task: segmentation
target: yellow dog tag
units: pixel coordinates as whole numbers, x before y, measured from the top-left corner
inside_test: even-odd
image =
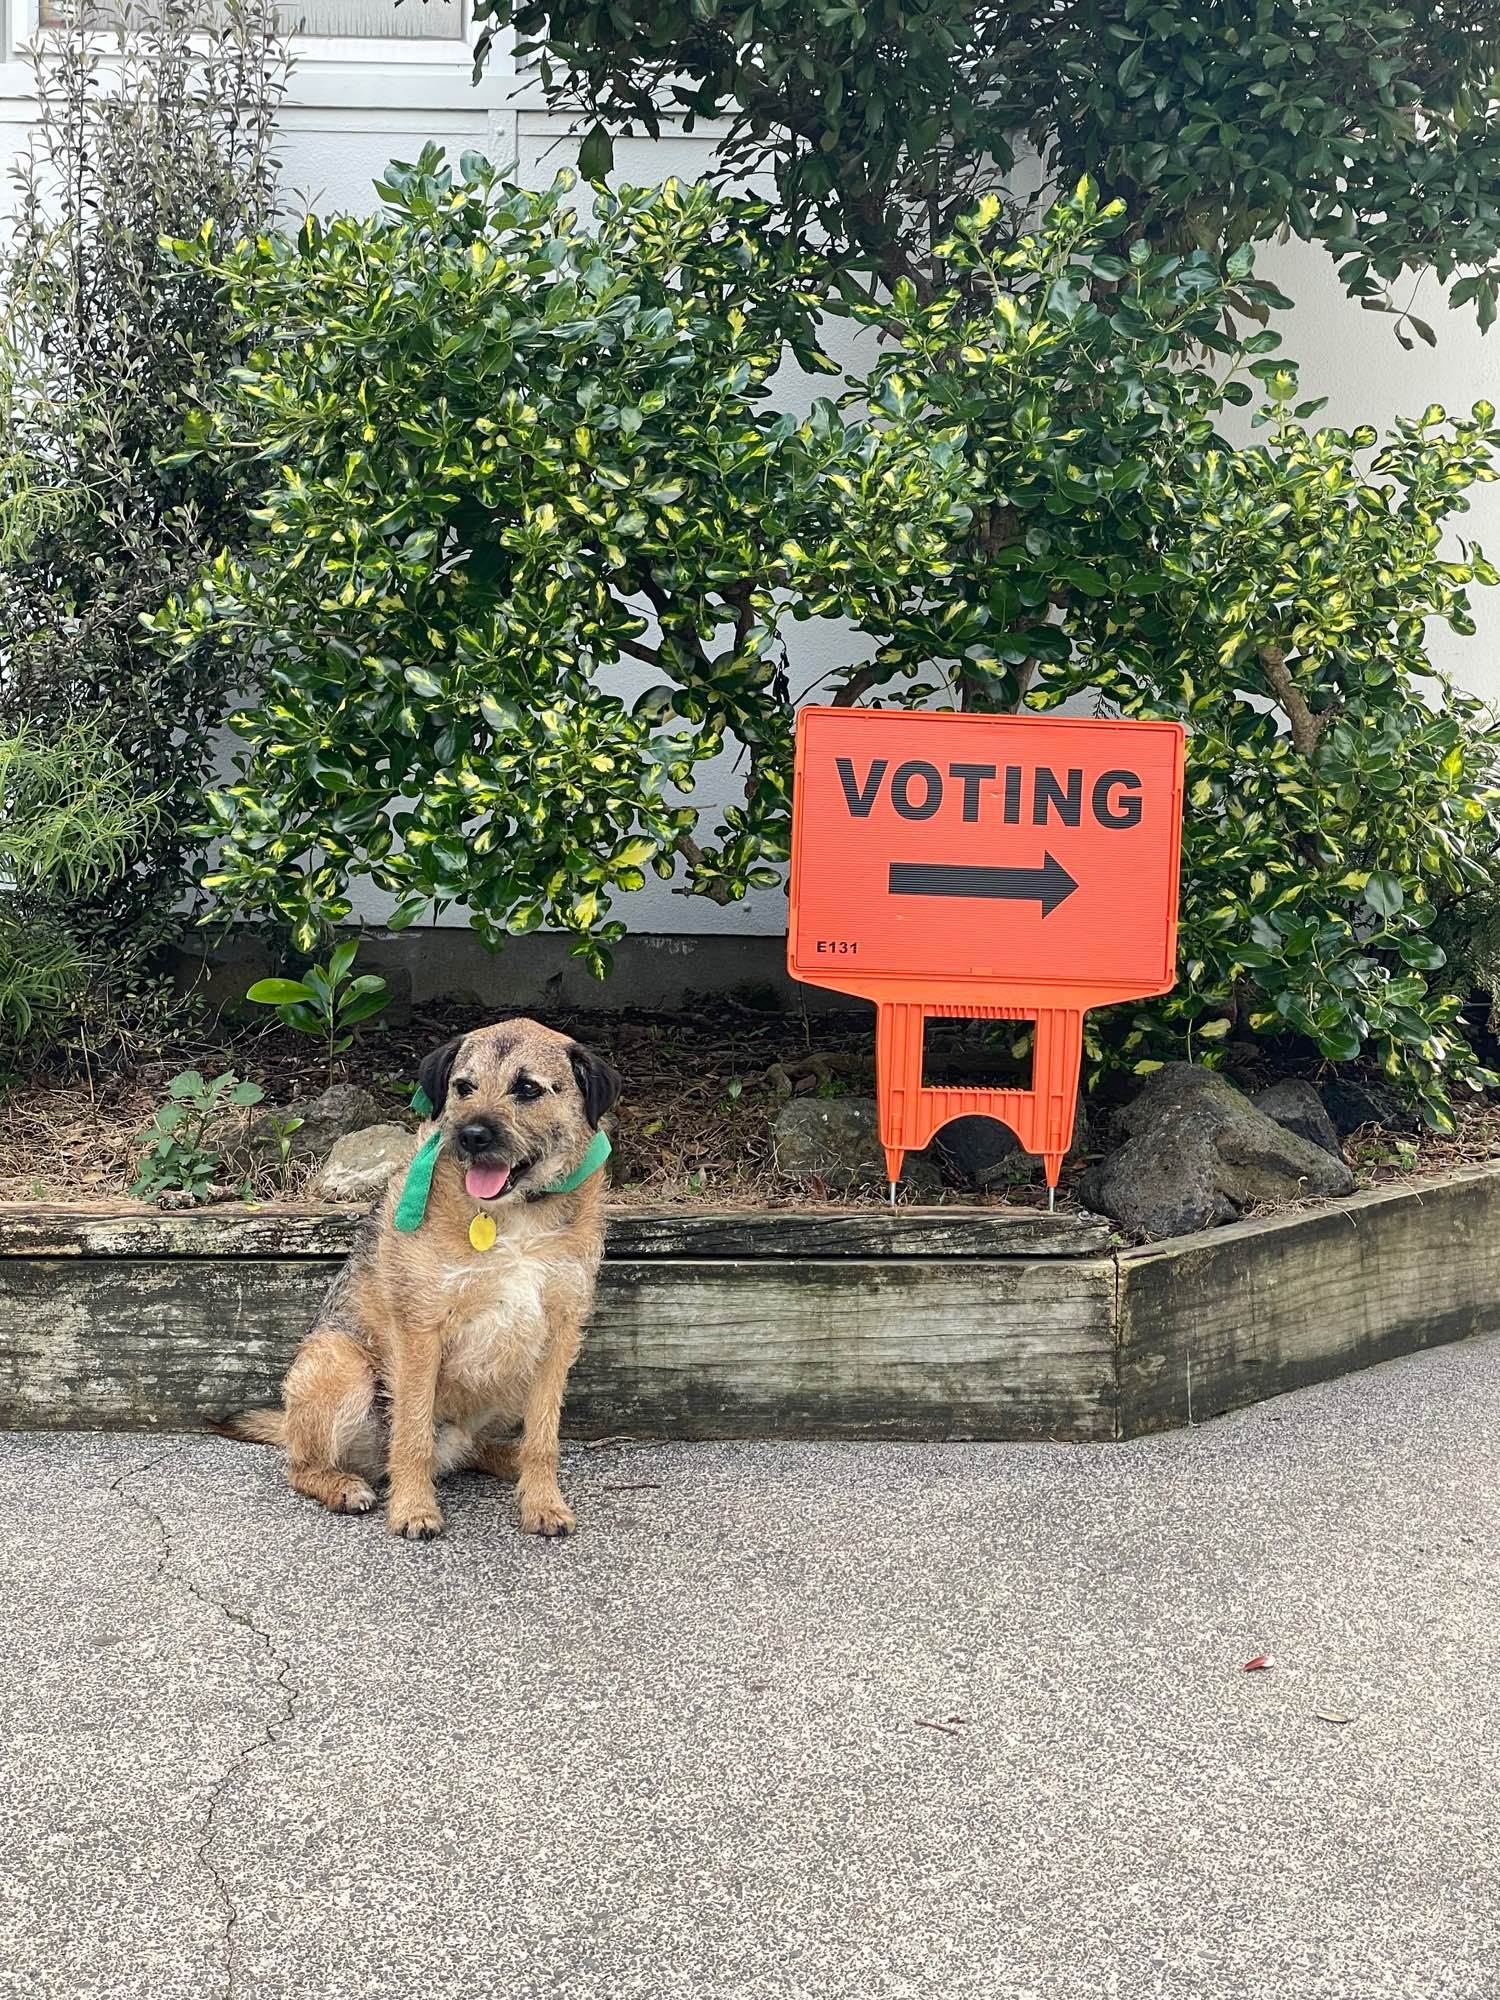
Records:
[[[491,1249],[495,1242],[497,1233],[496,1223],[490,1215],[483,1213],[477,1213],[471,1222],[469,1229],[469,1240],[475,1250],[483,1252]]]

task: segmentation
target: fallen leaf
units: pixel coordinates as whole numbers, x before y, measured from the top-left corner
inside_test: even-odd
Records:
[[[1349,1715],[1331,1711],[1314,1711],[1315,1719],[1332,1724],[1341,1725],[1347,1725],[1352,1719]]]
[[[1256,1672],[1270,1669],[1275,1666],[1274,1657],[1268,1654],[1259,1654],[1246,1662],[1243,1671],[1247,1672]]]

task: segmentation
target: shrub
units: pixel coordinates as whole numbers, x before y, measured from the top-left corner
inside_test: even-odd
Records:
[[[1116,252],[1126,218],[1087,181],[1006,252],[993,248],[994,196],[938,247],[956,286],[926,299],[910,281],[855,311],[883,336],[874,372],[801,426],[752,407],[786,345],[807,345],[817,295],[748,214],[697,192],[600,196],[600,238],[585,238],[551,195],[521,196],[475,168],[457,185],[430,164],[391,184],[394,220],[307,228],[299,244],[181,251],[220,271],[261,342],[199,449],[253,448],[279,467],[246,558],[218,562],[198,600],[163,613],[163,631],[268,653],[274,699],[237,720],[253,746],[241,781],[216,800],[225,897],[316,924],[345,914],[352,871],[403,894],[402,921],[436,901],[467,901],[490,939],[546,921],[572,930],[598,969],[619,930],[608,894],[687,858],[689,888],[726,897],[777,877],[788,844],[791,695],[767,651],[786,610],[844,610],[874,652],[832,676],[832,696],[1008,711],[1089,697],[1129,713],[1182,717],[1191,733],[1181,984],[1164,1002],[1096,1023],[1095,1061],[1146,1069],[1185,1046],[1215,1061],[1234,1032],[1306,1036],[1331,1061],[1370,1053],[1444,1124],[1452,1080],[1487,1081],[1460,1030],[1433,918],[1493,878],[1495,743],[1476,705],[1436,677],[1424,644],[1428,618],[1471,631],[1465,587],[1496,578],[1478,549],[1447,562],[1437,545],[1500,441],[1489,406],[1453,425],[1436,409],[1389,437],[1319,428],[1273,332],[1235,333],[1226,300],[1263,315],[1285,300],[1252,277],[1249,254]],[[732,736],[749,746],[746,795],[710,842],[669,793]],[[599,668],[635,658],[670,676],[629,705],[599,685]],[[1230,443],[1223,419],[1259,393],[1264,442]]]
[[[0,728],[35,724],[48,734],[79,713],[101,716],[142,797],[155,801],[148,840],[128,876],[100,883],[96,916],[126,962],[167,922],[191,875],[186,825],[201,816],[201,783],[225,708],[230,662],[213,647],[161,653],[139,622],[195,573],[207,549],[236,538],[240,513],[229,466],[162,464],[196,398],[230,360],[232,335],[211,281],[164,255],[159,239],[194,230],[210,216],[231,236],[263,226],[274,205],[272,122],[287,72],[271,0],[160,0],[117,21],[118,61],[105,65],[103,36],[72,26],[30,57],[39,102],[31,152],[16,171],[17,208],[0,267],[0,317],[6,326],[0,404],[8,421],[0,481]]]
[[[382,216],[340,219],[224,250],[212,228],[176,249],[186,269],[221,283],[251,352],[191,434],[194,463],[251,455],[268,481],[247,548],[218,557],[194,597],[171,601],[156,622],[166,644],[262,659],[268,696],[233,719],[249,746],[237,781],[211,796],[220,856],[206,882],[229,906],[288,915],[301,950],[349,912],[349,878],[362,874],[398,898],[394,924],[461,900],[488,942],[547,925],[576,934],[576,950],[601,972],[624,925],[609,915],[611,894],[684,867],[690,888],[724,902],[778,881],[785,827],[791,706],[777,635],[788,616],[868,609],[918,570],[936,571],[961,508],[951,489],[952,440],[841,417],[826,401],[801,420],[764,409],[769,377],[789,349],[820,369],[803,258],[767,233],[765,205],[720,202],[702,187],[599,195],[591,230],[569,206],[566,178],[541,195],[519,191],[470,154],[457,177],[434,150],[387,173]],[[733,740],[744,752],[744,790],[710,835],[684,796]]]
[[[141,797],[134,774],[115,745],[91,730],[75,724],[54,741],[33,730],[0,734],[0,1050],[13,1054],[28,1040],[53,1029],[81,1001],[96,967],[89,924],[79,919],[78,907],[127,869],[149,839],[155,803]]]
[[[871,396],[896,424],[939,427],[963,436],[975,530],[952,551],[953,569],[885,626],[864,622],[881,644],[861,690],[908,702],[935,693],[968,708],[1047,708],[1086,696],[1133,715],[1179,716],[1190,730],[1179,987],[1145,1012],[1096,1017],[1096,1055],[1144,1069],[1184,1050],[1211,1061],[1233,1032],[1305,1035],[1329,1061],[1371,1056],[1447,1126],[1449,1083],[1494,1081],[1473,1059],[1432,924],[1446,909],[1495,885],[1497,735],[1479,706],[1436,673],[1426,649],[1428,620],[1472,633],[1466,586],[1500,580],[1477,547],[1445,560],[1438,546],[1473,482],[1492,479],[1500,430],[1490,404],[1453,423],[1435,406],[1389,435],[1310,426],[1320,404],[1297,400],[1297,375],[1269,331],[1240,342],[1223,329],[1227,292],[1265,310],[1279,297],[1251,279],[1248,251],[1227,260],[1109,249],[1126,218],[1084,182],[1035,235],[995,254],[982,208],[940,250],[965,285],[923,304],[910,284],[862,312],[886,337]],[[1226,407],[1260,391],[1264,443],[1234,446],[1218,430]]]

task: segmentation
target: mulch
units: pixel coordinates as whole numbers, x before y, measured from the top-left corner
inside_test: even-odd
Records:
[[[771,1125],[793,1095],[874,1095],[872,1024],[869,1015],[791,1015],[724,1000],[697,1012],[554,1016],[553,1023],[610,1057],[626,1079],[615,1117],[614,1200],[628,1204],[766,1208],[875,1205],[881,1198],[790,1185],[776,1170]],[[110,1068],[54,1054],[32,1074],[12,1081],[4,1101],[5,1157],[0,1163],[0,1201],[127,1202],[144,1133],[173,1076],[190,1068],[212,1077],[227,1069],[259,1084],[272,1108],[317,1094],[330,1081],[319,1046],[272,1021],[244,1024],[204,1017],[160,1045],[134,1048]],[[335,1070],[335,1080],[360,1084],[398,1119],[406,1116],[420,1058],[436,1044],[491,1017],[457,1004],[423,1006],[397,1026],[374,1021]],[[1381,1185],[1500,1156],[1500,1103],[1473,1099],[1461,1107],[1458,1135],[1403,1137],[1369,1129],[1349,1141],[1350,1158],[1361,1186]],[[966,1049],[956,1031],[945,1040],[934,1031],[931,1063],[951,1080],[1006,1082],[1005,1048]],[[1016,1176],[995,1192],[978,1194],[953,1180],[952,1199],[989,1206],[1046,1203],[1040,1165],[1018,1160]],[[298,1198],[311,1171],[270,1169],[246,1190],[254,1198]],[[1075,1207],[1076,1163],[1064,1173],[1058,1204]]]

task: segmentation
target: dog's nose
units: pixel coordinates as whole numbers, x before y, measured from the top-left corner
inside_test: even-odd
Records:
[[[456,1135],[459,1148],[471,1154],[480,1154],[494,1145],[497,1136],[495,1127],[488,1120],[473,1120],[460,1127]]]

